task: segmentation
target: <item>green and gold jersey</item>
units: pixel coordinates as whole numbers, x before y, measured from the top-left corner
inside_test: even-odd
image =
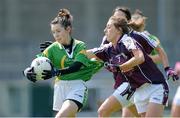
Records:
[[[83,63],[83,65],[80,69],[79,71],[73,73],[67,74],[60,76],[57,77],[57,79],[62,80],[80,80],[86,81],[90,79],[96,72],[102,68],[103,64],[102,62],[90,60],[86,55],[86,47],[84,42],[74,39],[73,44],[71,55],[65,50],[64,46],[57,42],[55,42],[47,48],[46,48],[42,54],[42,56],[45,56],[50,59],[54,67],[58,69],[62,69],[68,67],[74,63],[76,61]]]

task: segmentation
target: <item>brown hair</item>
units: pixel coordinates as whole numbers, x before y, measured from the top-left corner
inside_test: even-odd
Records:
[[[113,11],[113,15],[116,11],[120,11],[124,13],[128,21],[131,20],[131,13],[129,9],[129,8],[122,6],[123,7],[117,6]]]
[[[132,16],[133,18],[137,20],[137,19],[141,18],[146,19],[146,18],[143,14],[143,12],[138,9],[136,9]],[[141,31],[141,28],[145,25],[141,23],[142,24],[137,24],[133,22],[129,23],[129,26],[136,31]]]
[[[134,15],[140,15],[142,17],[146,17],[142,14],[144,13],[138,9],[137,8],[133,14]]]
[[[72,22],[73,18],[72,15],[71,15],[69,10],[67,9],[63,9],[65,8],[61,9],[60,9],[58,13],[57,17],[54,18],[54,20],[52,20],[51,24],[58,24],[58,23],[63,27],[66,29],[68,26],[72,27]]]
[[[119,18],[112,16],[109,18],[115,22],[113,23],[117,30],[118,28],[118,30],[122,29],[123,34],[128,34],[129,32],[129,28],[127,22],[127,20],[123,18]]]

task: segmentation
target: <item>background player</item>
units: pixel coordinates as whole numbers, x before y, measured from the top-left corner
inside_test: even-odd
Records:
[[[157,42],[158,45],[151,51],[149,55],[153,60],[156,63],[161,62],[163,64],[165,72],[166,72],[168,79],[172,77],[174,81],[178,79],[178,77],[176,73],[169,65],[169,63],[168,58],[166,53],[162,47],[160,43],[160,40],[155,36],[151,34],[147,31],[145,30],[146,22],[147,17],[144,16],[142,12],[143,11],[137,10],[135,10],[134,14],[133,14],[130,22],[129,23],[129,24],[134,30],[142,33],[143,34],[147,35],[149,38],[147,39]]]

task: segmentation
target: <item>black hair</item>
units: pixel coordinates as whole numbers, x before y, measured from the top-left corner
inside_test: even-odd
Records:
[[[128,21],[131,20],[131,13],[129,9],[130,8],[125,7],[121,6],[123,7],[117,6],[113,11],[114,14],[116,11],[120,11],[124,13]]]

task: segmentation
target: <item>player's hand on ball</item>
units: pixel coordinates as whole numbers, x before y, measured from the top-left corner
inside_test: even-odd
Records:
[[[40,43],[40,49],[42,53],[48,46],[49,46],[54,42],[51,41],[45,41],[44,43]]]
[[[61,74],[61,70],[59,70],[55,68],[51,69],[53,70],[43,70],[42,77],[44,80],[49,79],[56,76],[60,76]]]
[[[29,80],[33,82],[34,82],[38,81],[36,79],[36,74],[34,72],[34,68],[33,67],[29,67],[27,68],[23,71],[23,75]]]

